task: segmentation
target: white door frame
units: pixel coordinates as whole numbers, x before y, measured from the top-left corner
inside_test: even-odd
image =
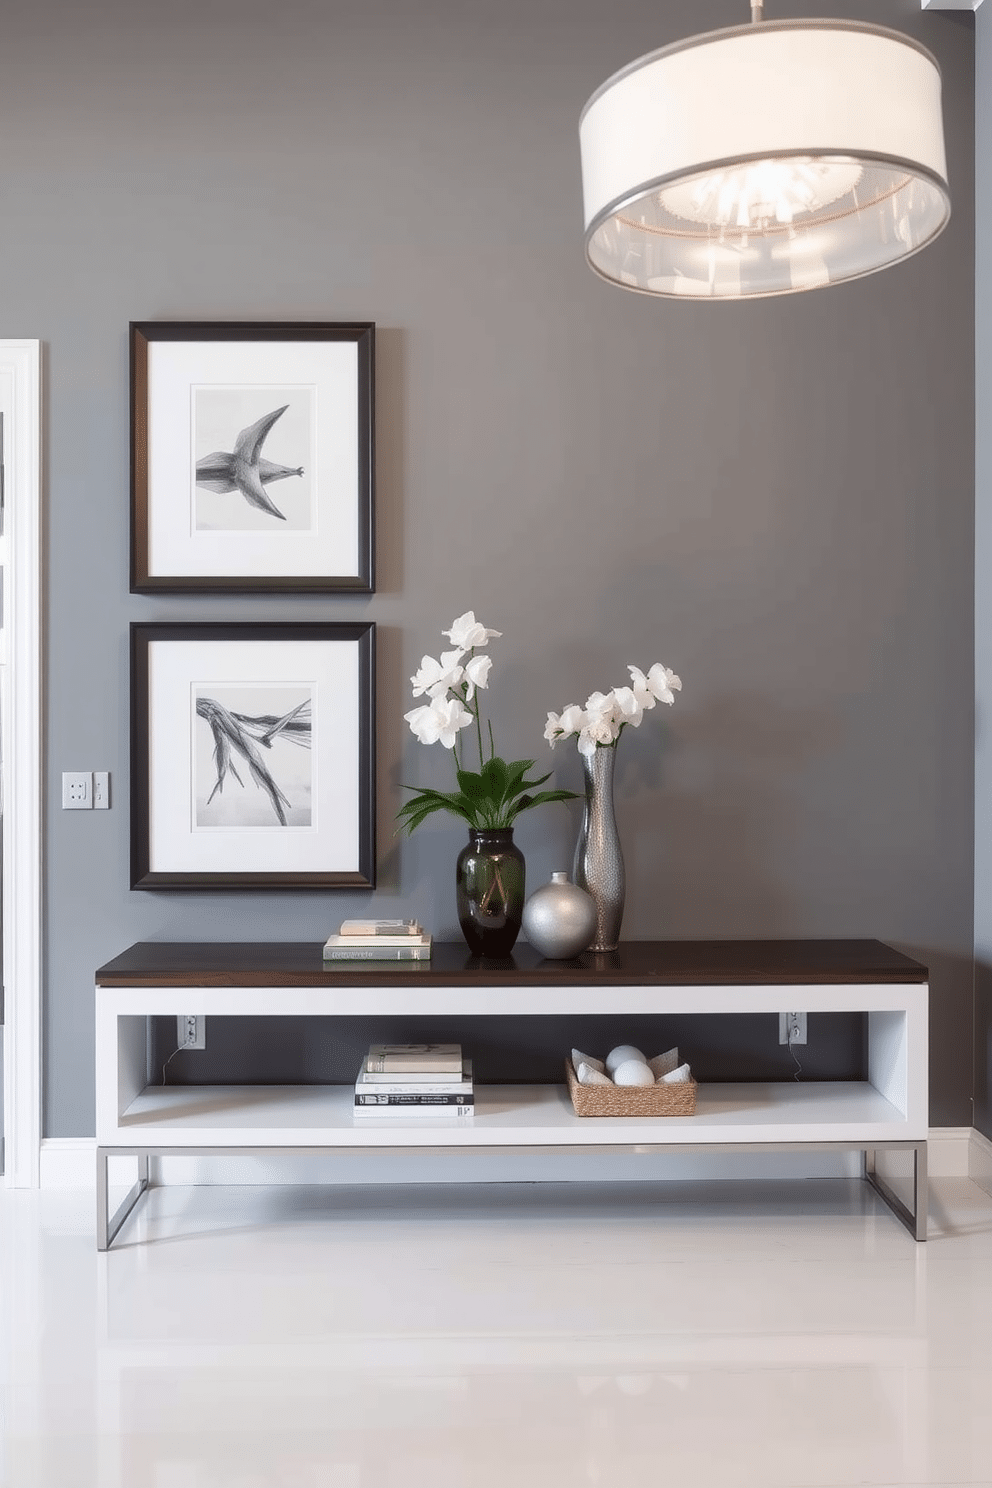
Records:
[[[4,578],[4,623],[0,638],[2,664],[3,916],[5,1187],[38,1188],[42,1126],[42,946],[41,942],[42,758],[41,631],[42,580],[40,342],[36,340],[0,340],[0,408],[4,413],[5,493],[2,547]]]

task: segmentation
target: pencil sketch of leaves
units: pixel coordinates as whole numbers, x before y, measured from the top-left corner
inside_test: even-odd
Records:
[[[243,789],[244,784],[234,764],[233,752],[239,754],[247,764],[251,777],[259,788],[265,792],[281,825],[287,825],[285,811],[292,804],[280,789],[260,753],[257,744],[268,750],[277,737],[309,750],[311,742],[311,723],[310,700],[305,700],[285,715],[249,715],[229,711],[213,698],[197,697],[195,713],[209,724],[214,740],[213,756],[217,778],[207,800],[208,805],[223,787],[228,770]]]
[[[271,462],[261,457],[262,445],[273,426],[290,405],[284,404],[241,431],[238,435],[232,452],[215,451],[196,462],[196,484],[222,495],[238,489],[249,505],[285,521],[284,513],[277,508],[264,489],[265,484],[292,476],[303,476],[303,466],[293,468]]]

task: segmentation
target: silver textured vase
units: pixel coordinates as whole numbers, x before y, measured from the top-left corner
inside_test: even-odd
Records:
[[[618,945],[625,900],[625,878],[622,851],[614,812],[613,783],[616,753],[614,746],[597,746],[591,755],[582,755],[585,784],[585,801],[582,822],[575,852],[573,875],[575,882],[591,894],[596,904],[597,916],[595,937],[588,949],[599,952],[615,950]]]
[[[567,959],[578,955],[588,947],[596,932],[596,904],[589,893],[570,881],[567,872],[553,872],[549,883],[541,887],[529,898],[524,906],[522,928],[530,944],[546,959]]]

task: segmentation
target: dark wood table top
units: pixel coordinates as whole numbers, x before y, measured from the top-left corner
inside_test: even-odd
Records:
[[[814,939],[810,940],[636,941],[622,943],[617,951],[558,961],[542,959],[530,945],[520,943],[509,958],[488,961],[472,956],[463,942],[435,942],[431,960],[399,964],[390,962],[322,963],[322,942],[138,942],[97,970],[96,985],[107,987],[192,986],[266,986],[403,985],[415,980],[430,986],[571,985],[671,985],[878,984],[928,981],[928,968],[875,939]]]

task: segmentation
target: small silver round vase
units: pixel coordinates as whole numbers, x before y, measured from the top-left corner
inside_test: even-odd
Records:
[[[548,959],[566,959],[575,956],[588,947],[595,935],[597,920],[596,904],[589,892],[570,882],[567,872],[554,872],[550,883],[537,890],[527,901],[523,909],[522,927],[526,938],[542,956]]]

